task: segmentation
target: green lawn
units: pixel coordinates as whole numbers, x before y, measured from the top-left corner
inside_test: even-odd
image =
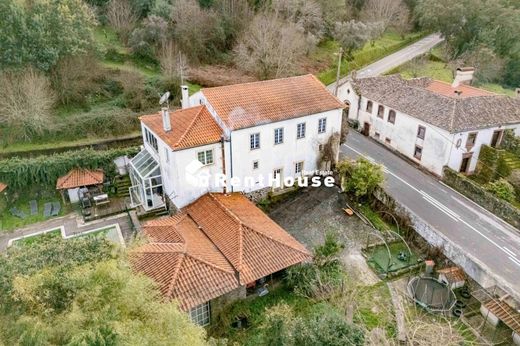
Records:
[[[6,202],[5,196],[0,196],[0,232],[4,232],[9,231],[49,219],[43,216],[44,204],[48,202],[61,202],[61,210],[58,216],[64,215],[71,211],[70,205],[64,205],[58,192],[51,187],[43,188],[39,186],[33,186],[29,190],[16,193],[17,196],[13,196],[14,192],[10,190],[9,202]],[[30,208],[29,201],[31,200],[36,200],[38,204],[38,214],[34,215],[30,215]],[[25,213],[26,217],[22,219],[11,214],[10,209],[15,207]]]
[[[409,252],[407,246],[402,242],[389,243],[388,249],[389,248],[391,256],[390,260],[389,260],[387,247],[383,245],[376,246],[368,250],[368,264],[372,267],[379,273],[394,272],[416,264],[418,261],[418,257],[412,250],[412,255],[405,260],[400,260],[397,255],[401,252],[409,256]]]
[[[345,59],[341,66],[341,76],[345,76],[354,69],[357,70],[394,52],[418,40],[424,36],[424,33],[412,33],[407,35],[404,39],[399,35],[391,30],[383,34],[382,37],[373,42],[369,42],[360,50],[353,54],[353,61],[346,62]],[[318,78],[326,85],[334,82],[336,78],[337,64],[335,55],[338,51],[339,47],[337,43],[332,41],[326,41],[318,47],[317,51],[313,54],[312,58],[318,60],[332,57],[331,66],[319,74]]]

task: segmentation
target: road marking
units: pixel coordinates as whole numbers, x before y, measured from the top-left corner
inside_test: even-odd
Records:
[[[452,217],[452,219],[453,219],[458,222],[458,219],[460,219],[459,215],[452,211],[446,206],[431,196],[427,194],[423,191],[420,192],[423,197],[424,198],[443,212],[448,215]]]
[[[477,233],[497,248],[501,250],[501,251],[509,256],[510,256],[510,254],[504,250],[504,248],[497,243],[486,235],[465,221],[461,218],[459,218],[459,221],[472,230]],[[420,190],[419,190],[389,170],[388,173],[412,189],[420,194]],[[364,154],[346,144],[342,144],[351,150],[361,156],[365,157],[368,156]]]
[[[519,266],[520,266],[520,262],[517,260],[511,257],[508,257],[512,262]]]
[[[503,249],[509,254],[514,257],[518,256],[510,250],[504,246],[503,245]]]

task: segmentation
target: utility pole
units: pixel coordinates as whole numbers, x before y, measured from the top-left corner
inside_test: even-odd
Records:
[[[338,62],[336,79],[335,90],[334,95],[337,96],[338,92],[339,83],[341,66],[343,52],[343,48],[341,46],[338,55]]]

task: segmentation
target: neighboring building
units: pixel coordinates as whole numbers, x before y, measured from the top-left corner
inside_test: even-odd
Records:
[[[69,202],[72,203],[78,203],[83,196],[85,189],[91,186],[102,187],[104,180],[104,172],[101,170],[93,170],[74,168],[65,175],[57,179],[56,189],[61,192],[64,202],[66,201],[65,192]]]
[[[444,268],[437,271],[439,281],[444,283],[448,285],[451,289],[455,289],[463,287],[465,283],[466,278],[464,273],[462,269],[458,267],[451,267],[447,268]]]
[[[140,117],[145,149],[130,161],[132,185],[131,192],[132,204],[148,210],[163,206],[169,199],[176,208],[181,208],[208,192],[224,192],[265,193],[269,188],[266,179],[262,182],[259,177],[295,178],[316,169],[320,151],[333,134],[341,132],[341,115],[345,105],[327,91],[324,85],[311,75],[204,89],[188,98],[187,87],[183,86],[183,109],[171,112],[166,109],[159,113]],[[224,175],[228,183],[224,189],[213,181],[217,175]],[[246,177],[250,177],[250,181],[238,187],[232,187],[229,183],[234,177],[244,183]],[[210,185],[198,186],[201,177],[209,177]]]
[[[218,310],[225,302],[246,296],[246,287],[265,277],[291,266],[311,259],[310,253],[296,240],[259,209],[241,193],[226,194],[218,193],[207,193],[174,216],[150,221],[143,226],[143,231],[151,242],[135,249],[130,258],[134,268],[155,280],[164,296],[178,301],[181,309],[189,312],[193,321],[201,325],[208,325],[211,313],[216,314]]]
[[[401,153],[435,174],[442,175],[442,170],[445,165],[461,173],[471,173],[475,170],[481,146],[488,145],[495,147],[499,145],[505,129],[514,129],[516,135],[520,135],[520,99],[496,94],[460,83],[470,81],[473,70],[467,68],[458,70],[454,83],[450,84],[426,78],[406,80],[397,75],[350,80],[340,88],[338,97],[349,105],[348,116],[350,120],[357,120],[362,133]]]

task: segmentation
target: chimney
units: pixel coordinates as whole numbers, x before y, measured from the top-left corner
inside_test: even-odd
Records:
[[[453,82],[452,85],[453,88],[457,88],[460,84],[471,84],[475,70],[473,67],[464,67],[462,68],[457,68],[455,77]]]
[[[520,99],[520,88],[516,88],[515,91],[516,98]]]
[[[164,131],[169,132],[167,131],[171,131],[171,126],[169,110],[167,107],[163,107],[161,111],[163,124]]]
[[[184,85],[181,85],[181,97],[182,95],[181,103],[182,109],[188,108],[190,107],[190,103],[189,96],[188,86]]]

